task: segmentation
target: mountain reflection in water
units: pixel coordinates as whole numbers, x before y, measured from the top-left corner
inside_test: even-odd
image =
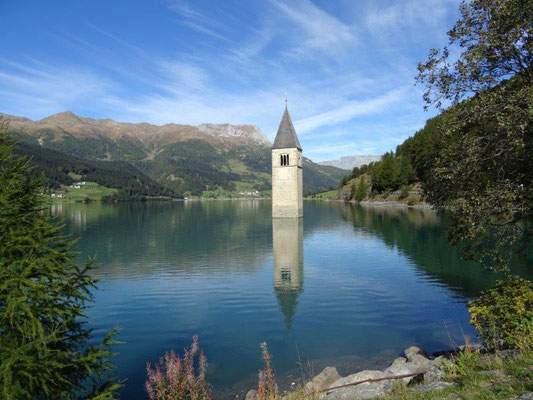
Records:
[[[305,201],[303,220],[272,220],[269,200],[161,202],[118,204],[54,204],[50,212],[66,220],[66,232],[81,238],[78,245],[80,262],[95,254],[101,267],[96,272],[100,280],[94,303],[89,310],[89,324],[100,338],[117,322],[123,327],[118,339],[126,343],[115,348],[120,353],[115,360],[119,376],[128,379],[120,397],[135,400],[144,398],[145,362],[155,362],[168,349],[180,350],[189,344],[193,334],[198,334],[209,361],[209,378],[218,398],[231,398],[239,391],[253,387],[261,364],[259,343],[267,340],[280,383],[287,382],[286,375],[295,374],[299,354],[303,362],[310,360],[316,372],[326,365],[337,365],[341,373],[382,366],[410,345],[417,344],[429,352],[451,346],[449,338],[461,342],[463,332],[473,338],[476,333],[469,324],[465,301],[491,285],[496,277],[475,264],[461,261],[459,250],[446,243],[445,217],[433,211],[387,208],[365,208],[342,203]],[[515,271],[526,275],[525,267],[515,266]]]

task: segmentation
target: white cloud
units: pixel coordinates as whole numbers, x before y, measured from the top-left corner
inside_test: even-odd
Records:
[[[326,125],[335,125],[339,123],[349,121],[358,116],[366,115],[374,113],[380,113],[385,111],[386,107],[401,100],[406,89],[401,88],[399,89],[394,89],[381,96],[367,100],[363,100],[347,101],[342,105],[335,109],[320,113],[295,122],[295,125],[298,132],[304,133]]]
[[[343,11],[336,14],[326,12],[328,4],[306,0],[267,0],[252,10],[232,12],[222,2],[218,7],[200,8],[200,3],[183,0],[167,0],[172,21],[196,31],[187,33],[188,43],[179,47],[171,40],[164,59],[160,50],[138,45],[128,33],[105,30],[89,22],[84,25],[88,35],[81,30],[65,35],[57,34],[54,40],[83,54],[87,64],[67,64],[54,60],[41,64],[35,61],[14,64],[0,59],[0,93],[12,99],[9,110],[3,105],[1,111],[32,116],[71,109],[75,111],[92,110],[97,116],[135,122],[145,121],[160,124],[172,122],[194,124],[206,122],[252,123],[260,126],[271,140],[275,134],[284,105],[284,91],[289,93],[289,107],[305,152],[319,159],[359,153],[383,153],[422,126],[428,115],[422,112],[420,88],[411,88],[420,50],[420,38],[427,39],[432,48],[441,44],[431,40],[442,37],[456,0],[401,1],[345,2],[345,10],[338,3],[333,9]],[[177,24],[172,24],[166,30],[182,33]],[[238,7],[245,8],[253,3],[247,2]]]
[[[179,22],[200,33],[208,35],[218,40],[228,41],[227,37],[219,32],[226,27],[218,21],[203,14],[194,9],[190,4],[185,1],[175,0],[167,1],[168,7],[182,17]]]
[[[284,2],[280,0],[271,0],[271,3],[278,9],[293,23],[296,28],[292,33],[296,38],[296,47],[287,54],[303,55],[312,50],[319,50],[329,53],[344,49],[348,46],[354,46],[358,41],[351,27],[316,6],[310,0],[296,0],[289,2]]]
[[[4,99],[7,99],[12,112],[33,117],[39,116],[43,117],[48,114],[66,110],[81,102],[94,101],[109,91],[112,86],[110,81],[99,76],[90,71],[74,66],[64,66],[50,65],[30,60],[23,64],[0,59],[0,90]]]

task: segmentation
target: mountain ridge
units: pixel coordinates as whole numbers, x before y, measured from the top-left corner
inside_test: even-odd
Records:
[[[380,160],[382,156],[378,155],[353,155],[349,156],[343,156],[338,159],[319,162],[317,164],[331,166],[347,170],[351,170],[355,167],[359,167],[366,164]]]
[[[35,153],[40,148],[52,150],[80,160],[95,162],[112,162],[127,163],[132,166],[132,171],[137,171],[179,195],[201,195],[205,192],[222,191],[234,193],[251,189],[268,192],[271,186],[271,143],[257,125],[207,124],[193,125],[167,124],[159,126],[146,123],[117,122],[110,119],[94,119],[79,116],[67,110],[36,121],[10,116],[9,129],[19,140],[29,145],[26,150]],[[329,166],[321,166],[304,157],[304,192],[313,193],[335,187],[347,171]],[[53,158],[59,169],[71,168],[72,162],[55,154]],[[55,180],[55,185],[62,184],[63,175],[50,172],[50,179]],[[104,164],[97,164],[101,170]],[[38,158],[44,163],[43,157]]]
[[[240,140],[249,140],[269,146],[271,143],[258,126],[250,124],[222,124],[204,123],[197,125],[180,124],[170,123],[162,125],[157,125],[144,122],[137,123],[125,122],[119,122],[108,118],[104,119],[96,119],[79,116],[70,111],[63,111],[35,121],[24,117],[2,114],[5,119],[9,121],[13,129],[34,136],[45,130],[56,130],[59,135],[61,130],[66,131],[73,135],[81,137],[98,135],[114,140],[124,136],[148,142],[155,137],[167,136],[174,139],[187,138],[191,136],[203,134],[221,138],[228,138]]]

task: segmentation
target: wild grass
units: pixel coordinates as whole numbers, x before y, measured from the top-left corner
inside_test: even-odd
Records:
[[[533,391],[533,351],[529,349],[514,353],[497,352],[490,354],[483,354],[477,350],[468,348],[444,363],[444,369],[446,373],[445,380],[456,384],[443,390],[423,393],[416,391],[416,387],[407,387],[398,383],[389,395],[381,397],[381,399],[396,400],[440,399],[447,398],[481,400],[499,400],[508,399],[519,396],[524,393]]]
[[[145,383],[145,387],[150,400],[209,400],[213,399],[210,393],[209,386],[206,378],[207,364],[207,360],[203,352],[200,348],[197,334],[193,338],[193,342],[189,348],[185,348],[183,356],[179,356],[173,351],[167,352],[159,361],[153,369],[149,362],[146,367],[147,373],[147,379]]]
[[[336,198],[338,195],[338,190],[331,190],[329,191],[323,192],[311,195],[310,198],[315,199],[329,199]]]
[[[467,345],[463,350],[443,361],[442,368],[445,373],[444,380],[455,384],[443,390],[426,392],[417,391],[417,386],[407,386],[400,381],[396,382],[391,393],[384,395],[379,399],[396,400],[440,399],[444,398],[482,400],[498,400],[509,399],[533,391],[533,349],[528,348],[517,351],[483,353],[478,348]],[[205,400],[212,399],[206,378],[207,362],[198,344],[198,337],[194,336],[192,346],[184,350],[183,358],[172,351],[165,354],[153,369],[149,363],[147,367],[148,378],[145,385],[150,400]],[[272,358],[266,343],[261,343],[261,356],[265,367],[259,371],[256,395],[257,400],[318,400],[321,393],[304,385],[313,379],[312,367],[309,363],[305,369],[300,359],[299,363],[302,375],[301,381],[290,392],[280,393],[272,363]]]

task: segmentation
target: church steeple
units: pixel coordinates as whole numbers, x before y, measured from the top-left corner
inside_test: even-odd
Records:
[[[303,164],[302,149],[294,128],[294,127],[286,105],[283,115],[274,143],[271,150],[272,158],[272,212],[273,218],[299,218],[303,216],[303,177],[302,172]]]
[[[272,149],[296,148],[301,151],[302,149],[299,141],[286,105],[282,119],[280,123],[274,143]]]

